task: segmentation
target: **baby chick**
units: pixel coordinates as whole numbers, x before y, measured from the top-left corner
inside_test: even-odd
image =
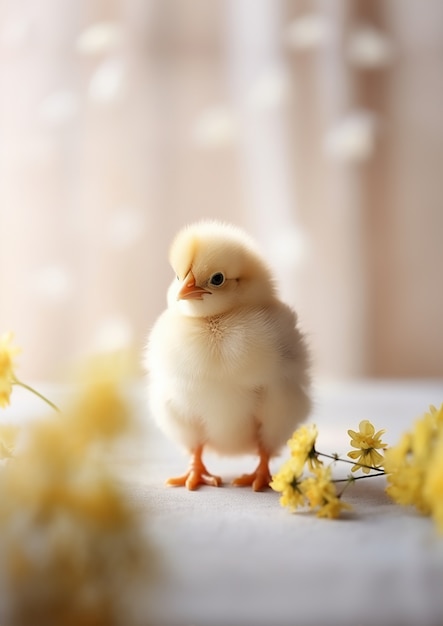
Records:
[[[227,455],[258,453],[259,462],[255,471],[233,480],[235,485],[250,485],[256,491],[266,487],[271,479],[269,459],[278,452],[298,423],[306,418],[310,409],[310,380],[308,368],[308,352],[304,338],[297,326],[297,315],[278,298],[270,270],[247,235],[236,227],[212,221],[203,221],[187,227],[178,233],[170,248],[170,262],[176,275],[168,291],[168,306],[155,323],[149,337],[146,360],[149,377],[149,396],[151,412],[162,430],[188,450],[191,456],[190,468],[183,476],[169,479],[167,484],[185,486],[192,491],[202,484],[220,486],[222,478],[210,474],[202,460],[203,451],[209,449]]]

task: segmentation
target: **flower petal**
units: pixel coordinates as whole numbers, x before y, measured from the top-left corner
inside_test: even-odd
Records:
[[[375,431],[375,429],[372,423],[368,420],[364,420],[360,422],[359,427],[360,433],[365,436],[373,436]]]

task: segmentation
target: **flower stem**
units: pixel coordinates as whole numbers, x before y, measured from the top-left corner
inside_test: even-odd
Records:
[[[374,478],[387,474],[383,471],[382,473],[364,475],[356,477],[349,475],[349,477],[345,479],[334,479],[330,482],[335,483],[340,483],[344,482],[346,483],[342,490],[338,496],[338,498],[341,498],[346,489],[350,486],[349,485],[360,479]]]
[[[358,466],[359,467],[363,467],[379,472],[381,476],[384,472],[383,468],[376,467],[352,461],[347,459],[341,458],[337,455],[330,455],[325,453],[319,452],[317,452],[317,455],[332,459],[331,460],[344,462],[349,464]],[[360,477],[364,479],[364,476]]]
[[[348,478],[344,479],[333,479],[331,482],[335,483],[346,482],[350,484],[358,480],[364,479],[373,478],[386,475],[386,472],[383,471],[376,474],[370,474],[358,476],[356,477],[352,476]]]
[[[47,398],[35,389],[32,387],[28,385],[17,379],[14,379],[13,384],[16,385],[20,386],[38,397],[51,407],[54,411],[60,412],[60,410],[58,406],[57,406]]]
[[[346,482],[346,483],[341,491],[337,496],[340,499],[343,495],[345,491],[349,486],[350,484],[354,482],[354,477],[352,476],[350,476],[346,479],[338,479],[331,481],[335,483],[342,482]]]

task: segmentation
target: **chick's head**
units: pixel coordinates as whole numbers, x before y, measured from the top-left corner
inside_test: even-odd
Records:
[[[238,228],[217,222],[199,222],[180,231],[175,238],[170,249],[170,261],[176,276],[168,291],[168,302],[170,307],[177,307],[184,314],[197,317],[205,317],[222,314],[237,307],[262,305],[273,298],[275,290],[270,270],[260,256],[252,240]]]

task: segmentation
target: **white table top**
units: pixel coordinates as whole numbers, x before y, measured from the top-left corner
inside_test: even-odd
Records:
[[[163,486],[166,477],[184,472],[187,464],[186,456],[149,424],[140,450],[130,453],[117,468],[126,492],[141,514],[160,557],[162,576],[148,586],[153,625],[158,626],[271,626],[308,625],[347,626],[443,626],[443,536],[438,535],[431,520],[393,503],[384,492],[386,482],[383,477],[357,483],[348,488],[346,499],[354,509],[340,520],[322,520],[308,513],[292,513],[280,507],[278,494],[271,491],[257,493],[227,484],[221,488],[204,487],[195,492]],[[318,450],[346,455],[349,448],[348,428],[358,429],[359,420],[370,419],[378,429],[385,428],[384,440],[392,445],[431,404],[438,405],[443,401],[443,381],[368,382],[318,385],[315,409],[309,421],[317,424],[319,431]],[[245,457],[225,459],[213,456],[206,458],[208,468],[228,481],[244,471],[252,471],[255,459]],[[15,412],[31,415],[33,410],[19,394],[13,406],[5,413],[10,417]],[[137,413],[145,420],[144,392],[136,387],[134,397]],[[286,451],[282,458],[274,460],[272,470],[276,470],[287,455]]]

